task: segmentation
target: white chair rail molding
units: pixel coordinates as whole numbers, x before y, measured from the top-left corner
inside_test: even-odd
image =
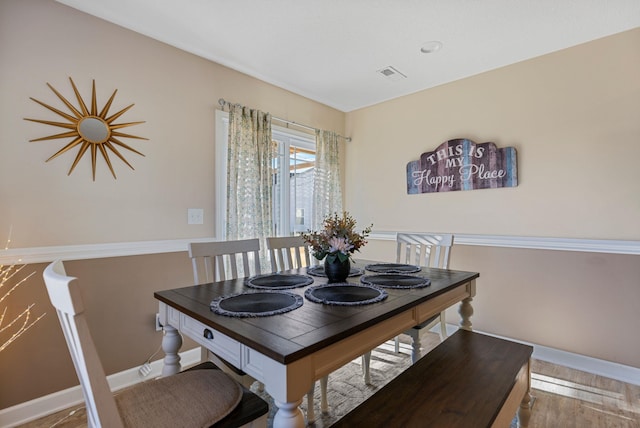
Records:
[[[19,248],[10,248],[0,254],[0,263],[7,264],[14,262],[27,263],[46,263],[57,259],[68,260],[77,260],[174,252],[181,251],[187,251],[190,242],[208,242],[215,238],[198,238],[196,239],[184,239],[96,244]],[[464,245],[548,250],[590,252],[616,254],[640,255],[640,241],[544,237],[524,236],[485,235],[475,234],[456,234],[456,245]],[[395,241],[398,232],[390,231],[373,231],[367,239],[372,240]]]

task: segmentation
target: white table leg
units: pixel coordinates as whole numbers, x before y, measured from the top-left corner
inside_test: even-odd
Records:
[[[370,370],[371,352],[373,351],[369,351],[362,355],[362,363],[363,373],[364,383],[368,385],[371,384]]]
[[[518,427],[522,428],[526,428],[529,426],[529,422],[531,417],[531,396],[529,391],[527,391],[524,396],[517,413],[518,419]]]
[[[470,319],[474,312],[471,302],[473,300],[472,296],[464,299],[461,303],[458,311],[461,317],[460,328],[465,330],[472,331],[472,324]]]
[[[314,423],[315,421],[314,401],[315,385],[315,381],[307,394],[307,424],[309,425]]]
[[[162,348],[165,354],[164,363],[162,370],[162,376],[169,376],[180,372],[181,368],[180,360],[181,358],[178,353],[179,350],[182,345],[182,338],[179,332],[173,327],[169,325],[164,325],[164,335],[162,341]]]
[[[421,357],[421,347],[420,330],[415,328],[411,328],[406,332],[411,336],[412,340],[412,364],[416,363]]]
[[[321,391],[321,409],[322,413],[326,414],[329,412],[328,407],[327,393],[328,379],[329,375],[325,376],[320,379]]]
[[[274,400],[275,403],[278,408],[273,420],[273,428],[304,428],[305,424],[303,414],[299,407],[302,400],[300,400],[293,402],[282,402]]]

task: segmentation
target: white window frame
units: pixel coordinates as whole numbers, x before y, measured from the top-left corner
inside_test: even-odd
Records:
[[[216,239],[222,240],[226,239],[227,175],[227,159],[228,137],[229,115],[227,111],[215,110],[215,117],[216,122],[215,131],[215,152],[216,184],[215,188],[216,194],[216,207],[215,211],[216,215],[215,234]],[[272,135],[273,139],[283,142],[282,154],[288,156],[290,145],[294,145],[303,148],[312,150],[316,150],[315,136],[310,134],[275,125],[272,125]],[[282,196],[284,200],[280,201],[283,208],[281,211],[284,219],[280,219],[283,230],[290,230],[290,217],[284,213],[289,213],[289,198],[290,192],[282,192]],[[283,183],[289,189],[289,174],[283,174]]]

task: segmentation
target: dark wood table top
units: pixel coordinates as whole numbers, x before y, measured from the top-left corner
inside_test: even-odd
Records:
[[[288,364],[315,352],[380,322],[392,317],[445,292],[479,277],[479,273],[429,268],[422,268],[421,272],[413,274],[429,278],[432,284],[424,288],[402,289],[385,288],[388,296],[383,302],[356,306],[337,306],[314,303],[306,299],[301,307],[286,313],[272,316],[239,318],[215,314],[210,309],[210,303],[216,298],[244,292],[259,291],[245,285],[245,278],[155,292],[154,297],[179,311],[283,364]],[[308,286],[285,290],[303,296],[308,287],[328,283],[325,277],[314,277],[314,283]],[[351,266],[363,268],[374,261],[358,260]],[[347,278],[350,283],[360,284],[360,276]],[[289,273],[306,274],[306,267],[288,272]]]

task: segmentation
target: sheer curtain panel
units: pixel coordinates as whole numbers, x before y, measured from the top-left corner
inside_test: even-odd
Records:
[[[324,219],[328,216],[335,212],[342,213],[342,196],[339,163],[339,153],[338,140],[339,136],[334,131],[316,130],[316,157],[312,212],[313,217],[312,226],[313,230],[318,230],[322,228]]]
[[[237,105],[231,105],[229,111],[229,135],[228,139],[226,239],[233,240],[255,238],[260,238],[263,245],[266,237],[273,235],[272,205],[272,167],[275,150],[271,134],[271,116],[267,113]]]

